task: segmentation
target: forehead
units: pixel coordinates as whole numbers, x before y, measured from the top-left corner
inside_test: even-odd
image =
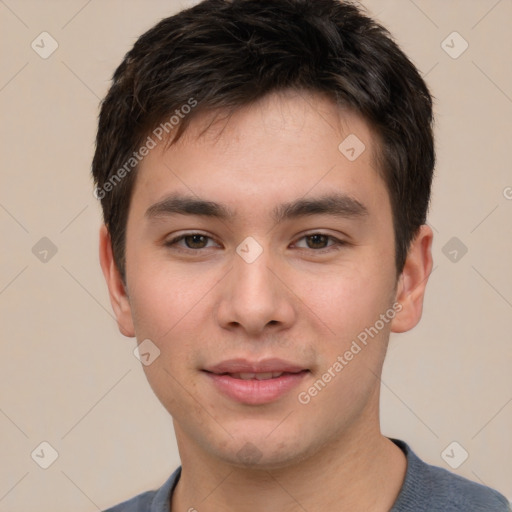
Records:
[[[350,111],[337,106],[330,100],[320,95],[301,92],[287,92],[267,96],[258,102],[227,115],[222,112],[198,115],[190,124],[182,137],[170,146],[160,143],[146,156],[139,166],[134,193],[135,202],[141,201],[147,205],[155,203],[175,191],[205,198],[212,196],[217,200],[233,207],[232,212],[256,203],[269,205],[274,200],[284,202],[288,199],[335,192],[341,192],[358,200],[358,196],[367,196],[365,202],[381,202],[386,191],[375,162],[378,143],[373,131],[361,117]]]

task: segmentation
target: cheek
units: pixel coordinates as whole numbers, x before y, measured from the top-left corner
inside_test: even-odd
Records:
[[[301,295],[309,309],[320,318],[335,336],[340,336],[344,339],[353,336],[366,327],[373,324],[380,314],[385,312],[389,306],[393,288],[393,282],[389,277],[389,272],[383,269],[383,265],[377,265],[370,262],[359,261],[340,268],[324,276],[314,276],[306,281],[302,275],[303,287]],[[302,276],[296,275],[296,283],[300,282]]]
[[[189,326],[199,321],[198,317],[204,309],[208,294],[218,281],[216,277],[195,265],[172,266],[165,264],[147,261],[136,265],[137,271],[133,272],[132,279],[128,281],[130,285],[132,314],[134,321],[137,337],[155,337],[155,343],[173,336],[178,330],[182,336]]]

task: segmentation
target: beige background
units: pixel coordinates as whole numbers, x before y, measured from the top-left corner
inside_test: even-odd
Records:
[[[162,483],[179,462],[170,419],[153,395],[132,352],[136,341],[121,337],[114,322],[97,255],[97,233],[101,215],[89,176],[99,99],[105,94],[112,72],[140,33],[187,4],[174,1],[66,1],[0,0],[1,55],[0,92],[2,162],[0,204],[3,249],[0,272],[0,304],[2,320],[0,410],[0,511],[97,511]],[[512,178],[509,141],[512,131],[511,0],[365,0],[363,5],[386,25],[426,77],[436,98],[438,162],[430,220],[435,230],[435,269],[430,280],[422,323],[413,332],[393,337],[382,380],[382,426],[384,434],[406,440],[425,461],[448,468],[440,453],[455,440],[469,453],[469,457],[455,472],[491,486],[512,499],[512,343]],[[48,59],[42,59],[30,46],[42,31],[48,31],[60,46]],[[58,459],[46,470],[36,465],[30,454],[44,440],[58,452]],[[446,53],[440,43],[455,30],[470,44],[467,50],[455,60]],[[31,249],[44,236],[57,246],[57,254],[42,263]],[[450,238],[457,237],[469,251],[455,263],[442,252]],[[457,52],[463,42],[452,36],[447,42]]]

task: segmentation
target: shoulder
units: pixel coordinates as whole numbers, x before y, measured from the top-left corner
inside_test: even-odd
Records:
[[[136,512],[146,510],[150,511],[150,506],[157,491],[147,491],[119,504],[107,509],[103,512]]]
[[[175,470],[164,484],[158,489],[145,492],[119,504],[107,509],[103,512],[168,512],[170,509],[171,496],[178,481],[181,473],[181,466]]]
[[[508,501],[502,494],[491,488],[454,474],[442,468],[435,466],[427,465],[427,469],[433,486],[433,497],[437,502],[446,504],[445,510],[450,511],[493,512],[507,512],[511,511]]]
[[[402,489],[391,512],[429,512],[433,511],[454,512],[511,512],[510,504],[502,494],[491,488],[455,474],[443,468],[425,463],[415,454],[407,444],[400,440],[392,439],[404,452],[407,458],[407,471]]]

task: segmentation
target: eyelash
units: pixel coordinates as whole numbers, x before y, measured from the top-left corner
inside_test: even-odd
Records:
[[[327,237],[328,240],[332,240],[334,243],[326,247],[321,249],[300,248],[298,249],[312,251],[315,253],[323,254],[339,250],[348,243],[335,237],[319,232],[314,232],[302,236],[299,240],[318,235]],[[176,250],[189,253],[194,252],[199,252],[207,248],[194,249],[185,247],[180,247],[175,244],[186,238],[198,235],[203,237],[209,240],[213,240],[213,238],[198,232],[188,232],[180,235],[164,243],[165,247],[176,249]]]

